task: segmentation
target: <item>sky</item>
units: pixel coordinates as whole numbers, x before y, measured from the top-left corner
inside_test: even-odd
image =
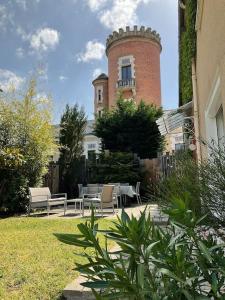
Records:
[[[0,87],[6,92],[10,83],[19,89],[23,89],[27,80],[34,72],[39,74],[39,95],[52,95],[53,103],[54,123],[58,123],[66,104],[73,105],[77,103],[84,108],[89,119],[94,119],[93,91],[92,80],[102,72],[107,73],[107,58],[105,54],[105,42],[107,37],[114,30],[134,25],[150,27],[160,34],[162,43],[161,64],[161,77],[162,105],[164,109],[176,108],[178,104],[178,33],[177,0],[0,0]]]

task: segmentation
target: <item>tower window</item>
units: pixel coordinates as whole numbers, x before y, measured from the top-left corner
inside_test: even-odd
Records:
[[[102,94],[100,88],[98,91],[98,97],[97,95],[98,98],[98,102],[102,102]]]
[[[131,65],[127,65],[129,66],[122,66],[122,73],[121,71],[122,75],[122,80],[128,80],[132,78],[131,73]]]

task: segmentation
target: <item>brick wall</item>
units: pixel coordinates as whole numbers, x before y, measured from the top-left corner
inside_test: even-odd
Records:
[[[131,39],[121,40],[113,44],[110,48],[108,52],[108,72],[109,78],[108,82],[109,96],[109,107],[115,105],[115,101],[117,97],[118,88],[117,90],[116,85],[118,78],[118,58],[125,56],[133,55],[134,59],[134,66],[136,86],[136,95],[133,95],[138,104],[142,98],[147,103],[153,103],[160,107],[161,103],[161,94],[160,71],[160,48],[158,44],[149,40],[141,38],[135,38]],[[128,94],[131,95],[132,94],[126,91],[124,97]]]

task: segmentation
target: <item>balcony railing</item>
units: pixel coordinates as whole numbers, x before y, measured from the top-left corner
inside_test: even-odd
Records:
[[[129,88],[135,87],[135,79],[131,78],[132,79],[119,80],[117,83],[117,88],[125,88],[129,87],[127,88],[131,87]]]

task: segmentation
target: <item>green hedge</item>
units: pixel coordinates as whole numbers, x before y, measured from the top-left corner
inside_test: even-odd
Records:
[[[185,6],[185,29],[180,35],[180,60],[179,64],[180,64],[179,70],[180,74],[179,73],[180,79],[180,104],[182,105],[192,100],[192,58],[195,57],[196,51],[196,36],[195,25],[197,5],[197,0],[187,0]]]

